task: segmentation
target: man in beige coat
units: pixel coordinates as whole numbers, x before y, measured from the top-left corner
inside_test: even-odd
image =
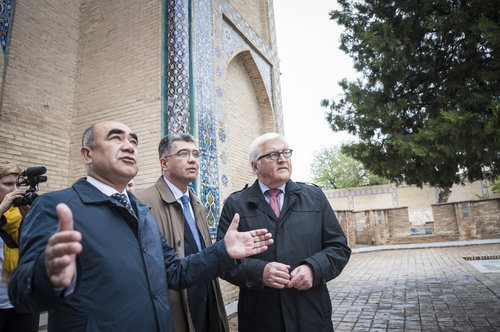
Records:
[[[162,175],[154,185],[136,195],[143,203],[151,206],[151,212],[157,221],[160,229],[170,243],[176,250],[180,258],[195,253],[210,245],[211,241],[207,224],[205,209],[200,200],[188,186],[198,176],[199,166],[199,154],[192,136],[188,134],[169,134],[161,140],[158,148]],[[181,291],[169,290],[170,304],[176,332],[186,331],[195,332],[225,332],[229,331],[223,300],[218,280],[213,280],[187,288]]]

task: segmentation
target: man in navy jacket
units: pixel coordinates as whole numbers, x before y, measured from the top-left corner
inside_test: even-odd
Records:
[[[84,132],[81,151],[88,177],[79,180],[70,188],[40,196],[34,203],[24,225],[18,267],[13,274],[9,286],[10,299],[17,309],[27,308],[38,311],[49,310],[49,331],[173,331],[167,288],[181,289],[203,280],[211,279],[236,265],[234,260],[266,250],[272,240],[266,230],[242,233],[236,231],[239,219],[236,215],[230,232],[221,245],[217,243],[194,255],[179,260],[174,250],[166,241],[149,211],[149,207],[142,204],[130,193],[126,191],[127,183],[137,174],[137,136],[124,124],[112,120],[93,125]]]
[[[349,259],[351,251],[348,246],[345,236],[328,201],[322,191],[317,186],[294,182],[290,179],[292,168],[290,157],[292,153],[285,138],[279,134],[269,133],[256,138],[250,148],[250,163],[257,179],[253,185],[229,196],[225,202],[219,223],[218,239],[222,240],[230,226],[232,213],[239,213],[241,220],[239,226],[239,230],[250,230],[265,227],[272,230],[274,242],[267,251],[242,259],[240,264],[222,277],[240,288],[238,307],[238,323],[239,331],[250,332],[300,332],[304,331],[325,332],[333,332],[331,303],[326,283],[339,275]]]

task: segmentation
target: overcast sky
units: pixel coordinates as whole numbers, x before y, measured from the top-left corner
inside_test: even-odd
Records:
[[[311,181],[310,168],[314,152],[331,145],[338,145],[350,137],[345,133],[333,133],[324,117],[327,109],[320,106],[321,100],[326,99],[337,98],[342,91],[337,82],[344,78],[353,79],[357,76],[352,66],[352,61],[343,51],[339,50],[340,38],[343,29],[337,25],[335,21],[329,19],[328,13],[338,6],[336,1],[318,0],[307,1],[299,0],[274,0],[274,8],[278,53],[280,60],[282,102],[285,130],[285,135],[293,151],[292,161],[293,165],[292,179],[296,181]]]

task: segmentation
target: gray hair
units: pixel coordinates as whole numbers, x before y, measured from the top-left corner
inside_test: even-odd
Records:
[[[92,125],[85,130],[82,137],[82,147],[86,147],[93,148],[95,147],[95,140],[94,129],[94,125]]]
[[[187,133],[181,133],[179,134],[175,133],[171,133],[163,137],[159,144],[158,148],[159,158],[161,158],[166,155],[170,154],[170,152],[174,149],[173,142],[178,141],[190,142],[195,143],[194,137],[191,134]]]
[[[252,163],[256,163],[258,158],[262,155],[262,145],[267,142],[274,140],[278,140],[285,144],[286,148],[290,147],[285,137],[277,133],[267,133],[258,137],[254,140],[250,146],[249,153],[249,161],[251,166]],[[253,166],[252,169],[253,171]]]

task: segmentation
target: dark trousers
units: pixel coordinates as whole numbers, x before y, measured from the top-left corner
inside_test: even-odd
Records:
[[[0,332],[37,332],[39,328],[39,312],[20,312],[13,308],[9,309],[0,309]]]
[[[205,281],[187,288],[188,304],[193,324],[196,332],[217,332],[222,331],[222,327],[217,308],[216,298],[211,281]],[[187,222],[185,222],[184,230],[185,246],[184,245],[185,256],[196,253],[199,251],[189,226]],[[203,250],[205,247],[203,239],[200,235],[200,242]]]

